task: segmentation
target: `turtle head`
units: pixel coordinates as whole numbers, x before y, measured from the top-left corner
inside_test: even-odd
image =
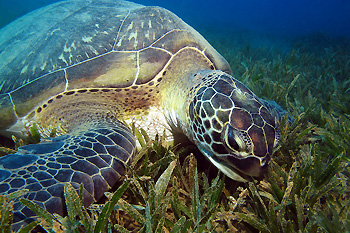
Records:
[[[278,144],[279,138],[279,132],[278,127],[279,117],[246,87],[240,82],[224,72],[218,71],[202,71],[194,75],[201,77],[201,84],[197,86],[189,106],[189,114],[191,137],[203,154],[217,167],[232,179],[245,182],[248,176],[260,176],[268,165],[274,148]]]

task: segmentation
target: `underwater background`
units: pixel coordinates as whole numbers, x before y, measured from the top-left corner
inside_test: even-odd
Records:
[[[185,0],[170,1],[150,0],[139,0],[134,2],[146,5],[157,5],[169,9],[202,34],[230,63],[233,76],[245,83],[258,96],[275,101],[286,109],[295,120],[293,124],[288,124],[286,120],[281,123],[281,142],[272,160],[268,174],[260,183],[237,184],[221,175],[214,179],[208,179],[201,169],[193,170],[197,162],[191,157],[186,157],[185,161],[171,178],[171,188],[165,190],[163,199],[169,203],[154,201],[154,191],[147,181],[130,185],[129,198],[123,198],[129,203],[137,203],[149,207],[148,211],[137,210],[139,214],[128,208],[126,202],[123,207],[128,216],[123,225],[115,215],[111,221],[120,231],[142,229],[146,226],[155,230],[161,222],[167,230],[177,228],[184,231],[208,231],[223,232],[227,230],[250,232],[350,232],[350,172],[349,168],[350,144],[350,1],[346,0],[217,0],[213,1]],[[174,159],[174,154],[160,144],[161,139],[152,142],[144,136],[137,140],[145,140],[144,144],[150,145],[146,159],[142,166],[135,170],[139,176],[147,176],[154,184],[159,177],[159,173],[172,166],[170,162]],[[38,8],[58,1],[48,0],[0,0],[0,28],[24,14]],[[171,211],[165,215],[166,209],[171,202]],[[140,195],[139,191],[141,186],[146,194]]]
[[[346,0],[283,0],[285,1],[273,0],[262,1],[256,0],[218,0],[214,1],[202,0],[182,0],[172,1],[150,0],[135,0],[134,2],[146,5],[152,5],[161,6],[175,13],[186,22],[198,30],[208,27],[220,30],[248,30],[280,36],[282,35],[294,37],[314,33],[324,33],[329,36],[350,36],[350,2]],[[40,7],[56,2],[58,0],[14,0],[12,1],[0,0],[0,28],[22,15]]]
[[[202,0],[183,0],[171,1],[149,0],[135,0],[134,2],[146,5],[152,5],[161,6],[170,10],[176,14],[185,21],[197,29],[200,28],[211,27],[223,30],[235,30],[244,29],[276,35],[298,36],[313,33],[324,33],[330,36],[350,36],[350,2],[346,0],[283,0],[285,1],[273,0],[262,1],[256,0],[218,0],[214,1]],[[0,0],[0,28],[22,15],[40,7],[56,2],[58,0],[14,0],[12,1]]]

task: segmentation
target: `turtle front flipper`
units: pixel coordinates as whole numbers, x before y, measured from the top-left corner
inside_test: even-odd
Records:
[[[27,189],[30,191],[23,197],[33,201],[50,212],[59,214],[63,216],[66,215],[66,209],[63,197],[64,187],[65,183],[71,183],[77,190],[82,182],[84,186],[83,194],[85,207],[89,205],[103,196],[104,192],[111,188],[121,177],[125,172],[125,165],[130,162],[135,151],[135,140],[129,129],[123,123],[118,122],[107,122],[86,125],[82,128],[73,131],[69,134],[45,140],[38,144],[27,145],[20,147],[17,153],[8,155],[0,158],[0,194],[5,195],[18,190]],[[35,219],[35,214],[19,202],[19,200],[15,200],[14,209],[14,219],[13,230],[18,230],[21,226],[27,224]]]

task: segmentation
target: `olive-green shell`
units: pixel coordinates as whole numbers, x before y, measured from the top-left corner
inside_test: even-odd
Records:
[[[73,0],[56,3],[32,12],[18,19],[0,30],[0,130],[8,128],[16,122],[18,118],[27,115],[37,106],[49,98],[65,91],[81,88],[125,87],[144,84],[153,79],[163,68],[177,51],[186,46],[192,46],[203,52],[214,63],[212,69],[230,70],[227,63],[208,43],[203,37],[174,14],[160,7],[148,7],[124,1],[110,0]]]

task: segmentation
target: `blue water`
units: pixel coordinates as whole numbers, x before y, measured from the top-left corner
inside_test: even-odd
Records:
[[[164,7],[174,12],[188,23],[199,31],[203,28],[216,28],[219,30],[247,30],[267,34],[287,36],[298,36],[316,33],[321,33],[331,37],[343,36],[350,37],[350,0],[245,0],[178,0],[174,1],[148,0],[135,0],[134,2],[140,3],[146,5],[156,5]],[[28,12],[40,7],[58,1],[56,0],[0,0],[0,28],[13,20]]]

